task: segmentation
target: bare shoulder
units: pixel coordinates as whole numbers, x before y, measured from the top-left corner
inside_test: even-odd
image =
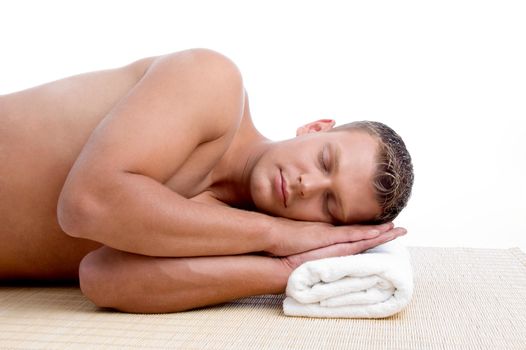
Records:
[[[241,79],[240,71],[234,62],[226,56],[214,50],[203,48],[196,48],[174,52],[169,54],[156,57],[161,58],[171,61],[174,64],[186,62],[193,64],[198,64],[206,70],[210,69],[215,71],[216,74],[219,74],[225,77],[237,79]]]
[[[150,66],[146,75],[151,71],[162,71],[161,76],[165,76],[165,87],[175,84],[185,87],[191,93],[199,98],[186,100],[188,104],[200,105],[200,109],[206,113],[201,113],[204,131],[208,127],[214,126],[210,130],[209,140],[218,138],[239,124],[242,118],[245,96],[241,72],[232,60],[220,53],[209,49],[198,48],[173,53],[157,57]],[[177,93],[178,89],[168,89],[164,92],[169,95],[173,92]],[[199,119],[193,119],[193,123],[199,123]]]
[[[71,188],[88,188],[89,183],[94,183],[92,187],[103,186],[111,177],[101,180],[91,174],[96,169],[103,169],[117,177],[123,172],[127,172],[144,175],[163,183],[173,176],[200,145],[220,139],[233,137],[243,117],[244,101],[244,90],[241,75],[235,64],[223,55],[207,49],[193,49],[160,56],[153,59],[140,79],[118,103],[106,115],[91,135],[69,174],[65,189],[71,184]]]
[[[170,53],[172,54],[165,55],[168,59],[181,60],[188,60],[193,62],[191,63],[197,63],[205,65],[206,68],[211,68],[217,70],[218,73],[224,73],[235,77],[240,78],[240,73],[238,68],[232,60],[223,54],[213,50],[204,48],[195,48],[186,50]]]

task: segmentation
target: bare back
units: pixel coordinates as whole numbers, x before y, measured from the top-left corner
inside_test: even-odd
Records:
[[[2,121],[0,132],[0,218],[1,225],[0,238],[3,243],[0,249],[0,277],[65,277],[74,276],[76,267],[84,255],[101,245],[93,241],[75,239],[63,233],[56,219],[57,200],[63,184],[70,169],[93,129],[118,100],[130,90],[142,75],[152,59],[145,59],[122,68],[79,75],[0,97],[0,117]]]
[[[64,233],[58,223],[56,214],[58,197],[68,174],[77,157],[96,126],[115,105],[122,98],[135,86],[156,58],[152,57],[140,60],[121,68],[88,73],[71,77],[8,95],[0,96],[0,117],[2,121],[0,129],[0,225],[0,279],[13,278],[35,278],[40,279],[77,278],[79,261],[89,252],[101,246],[98,242],[70,237]],[[169,180],[166,185],[180,192],[188,198],[200,195],[209,183],[207,176],[228,145],[204,145],[197,149],[180,171],[177,181]]]

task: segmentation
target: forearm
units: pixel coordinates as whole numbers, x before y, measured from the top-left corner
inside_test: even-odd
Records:
[[[129,312],[142,312],[151,313],[180,311],[230,301],[235,299],[254,295],[283,293],[291,270],[278,258],[252,255],[182,258],[154,258],[127,253],[107,248],[103,248],[86,256],[81,265],[80,274],[82,291],[99,306],[110,307]]]
[[[214,205],[198,203],[185,198],[153,180],[145,176],[133,174],[124,174],[106,189],[101,189],[88,196],[89,208],[78,209],[71,213],[63,212],[62,216],[71,216],[74,220],[83,224],[73,224],[69,234],[98,241],[108,246],[124,251],[153,256],[166,256],[175,257],[213,255],[226,255],[241,254],[266,250],[272,243],[273,238],[269,236],[272,223],[272,217],[259,213]]]

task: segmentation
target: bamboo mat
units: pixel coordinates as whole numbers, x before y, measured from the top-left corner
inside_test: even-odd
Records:
[[[119,348],[142,349],[419,349],[526,349],[526,256],[519,248],[495,249],[410,247],[415,283],[413,299],[405,310],[389,318],[377,320],[361,319],[318,319],[285,317],[282,312],[283,295],[267,295],[243,299],[218,306],[180,313],[148,315],[140,314],[127,314],[98,309],[80,293],[79,289],[71,286],[0,286],[0,349],[115,349]]]

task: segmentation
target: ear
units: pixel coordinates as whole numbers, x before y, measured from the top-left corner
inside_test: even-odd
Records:
[[[314,132],[326,131],[334,127],[335,123],[335,121],[331,119],[322,119],[306,124],[298,128],[296,132],[296,136],[298,136]]]

